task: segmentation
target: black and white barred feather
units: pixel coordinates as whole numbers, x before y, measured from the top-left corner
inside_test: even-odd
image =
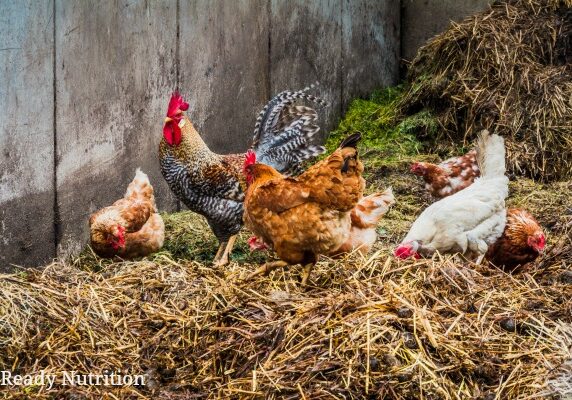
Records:
[[[256,154],[258,162],[269,165],[285,175],[291,175],[299,172],[304,162],[321,154],[325,151],[325,147],[312,144],[312,139],[319,131],[319,127],[316,123],[318,115],[312,107],[293,104],[298,101],[306,100],[321,106],[327,105],[327,101],[306,92],[315,87],[315,84],[298,91],[284,91],[272,98],[259,114],[255,125],[252,149]]]

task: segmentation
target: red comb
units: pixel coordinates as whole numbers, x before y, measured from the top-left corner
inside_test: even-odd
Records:
[[[168,107],[167,117],[173,118],[180,111],[184,111],[188,110],[189,106],[189,105],[178,92],[174,92],[171,97]]]
[[[254,151],[250,150],[248,150],[246,154],[246,157],[244,162],[244,166],[246,169],[246,167],[255,163],[256,163],[256,155]]]

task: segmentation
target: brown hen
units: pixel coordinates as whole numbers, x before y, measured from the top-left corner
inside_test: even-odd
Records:
[[[351,229],[349,238],[343,243],[341,247],[331,254],[333,256],[356,251],[364,257],[370,251],[377,238],[376,228],[381,219],[395,202],[395,198],[392,189],[389,188],[382,192],[374,193],[361,199],[358,203],[352,210],[350,214],[351,218]]]
[[[311,269],[316,262],[320,254],[328,254],[339,248],[349,237],[351,225],[350,213],[362,196],[365,184],[362,177],[363,165],[359,159],[356,146],[362,135],[354,134],[345,139],[337,150],[325,159],[311,167],[305,172],[297,177],[284,177],[273,168],[267,165],[255,163],[255,156],[250,153],[245,162],[245,172],[249,186],[246,192],[244,220],[247,227],[263,242],[272,247],[282,261],[264,264],[248,278],[288,265],[301,264],[305,266],[302,281],[303,286],[307,282]]]
[[[546,241],[544,232],[534,217],[528,212],[522,209],[512,208],[507,210],[507,219],[505,228],[501,237],[493,244],[489,248],[486,254],[486,258],[493,264],[508,271],[513,271],[518,267],[533,261],[540,255],[544,249]]]
[[[153,189],[146,174],[145,175],[139,168],[134,179],[129,185],[125,196],[110,206],[104,208],[91,215],[89,222],[91,243],[93,250],[100,256],[110,258],[116,256],[127,258],[141,257],[157,251],[162,247],[164,239],[164,223],[156,208]]]

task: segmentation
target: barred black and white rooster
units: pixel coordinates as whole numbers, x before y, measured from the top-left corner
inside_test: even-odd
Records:
[[[163,138],[160,143],[159,154],[162,174],[177,197],[191,210],[204,216],[220,244],[214,262],[219,265],[227,264],[237,234],[242,226],[244,191],[246,184],[242,170],[246,153],[239,154],[219,155],[211,151],[204,142],[185,113],[189,106],[178,93],[174,93],[170,100],[163,130]],[[311,138],[320,130],[316,124],[317,114],[313,108],[294,104],[302,99],[320,105],[326,105],[325,101],[308,93],[312,86],[296,92],[285,91],[273,97],[260,113],[255,124],[253,144],[251,148],[260,162],[271,166],[283,174],[288,175],[298,172],[304,162],[317,156],[325,151],[323,147],[312,144]]]

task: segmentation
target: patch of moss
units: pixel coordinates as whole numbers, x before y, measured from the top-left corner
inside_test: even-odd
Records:
[[[354,99],[337,129],[331,132],[326,142],[327,154],[336,149],[343,138],[354,132],[362,132],[362,138],[361,147],[367,151],[372,151],[387,162],[398,160],[400,161],[405,157],[417,155],[424,145],[416,138],[436,132],[438,128],[437,119],[426,109],[402,119],[398,114],[398,104],[404,91],[404,87],[400,85],[373,92],[369,99]]]

